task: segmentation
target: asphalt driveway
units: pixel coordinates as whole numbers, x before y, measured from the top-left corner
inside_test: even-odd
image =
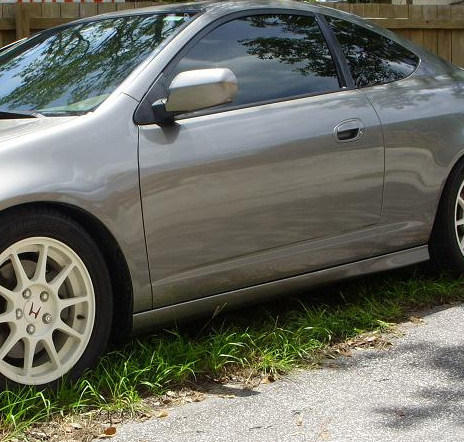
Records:
[[[151,441],[212,441],[254,441],[357,441],[464,441],[464,305],[446,307],[423,315],[423,321],[401,325],[404,336],[393,339],[393,345],[386,350],[356,350],[351,357],[340,357],[321,369],[297,372],[274,383],[251,390],[222,386],[223,394],[210,396],[204,401],[170,409],[167,418],[152,419],[142,423],[128,423],[120,427],[114,441],[146,442]]]

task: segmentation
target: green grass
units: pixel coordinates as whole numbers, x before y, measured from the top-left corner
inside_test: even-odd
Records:
[[[19,434],[34,422],[45,421],[57,415],[73,414],[93,410],[136,412],[143,397],[160,394],[189,382],[210,378],[224,378],[231,374],[249,372],[274,375],[284,373],[292,368],[314,363],[330,345],[341,342],[362,332],[380,330],[395,322],[402,321],[410,310],[464,300],[464,279],[455,279],[445,275],[438,277],[430,276],[417,269],[375,276],[324,288],[299,297],[287,298],[271,303],[258,305],[206,321],[198,322],[133,340],[104,356],[95,370],[87,374],[73,387],[62,386],[56,393],[26,387],[18,392],[0,392],[0,436],[5,440]]]

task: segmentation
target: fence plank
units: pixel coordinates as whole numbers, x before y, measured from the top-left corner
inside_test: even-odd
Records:
[[[380,16],[379,13],[379,4],[365,4],[364,11],[364,17],[377,18]]]
[[[423,39],[423,44],[425,48],[437,54],[437,49],[438,45],[437,44],[438,36],[437,29],[428,29],[424,30]],[[437,17],[437,9],[436,5],[425,5],[422,10],[422,15],[425,20],[430,21],[435,21]]]
[[[95,15],[98,13],[97,8],[97,4],[93,3],[81,3],[80,6],[79,17],[87,17]]]
[[[116,10],[116,4],[114,3],[99,3],[98,2],[97,7],[98,14],[108,13],[111,12],[115,12]]]
[[[29,9],[22,4],[18,4],[15,13],[15,23],[16,39],[21,39],[30,36]]]
[[[79,7],[80,5],[76,3],[66,3],[59,5],[61,6],[60,11],[60,16],[64,18],[71,18],[75,19],[80,16],[79,15]]]
[[[437,55],[438,55],[448,60],[451,60],[451,33],[446,30],[441,29],[437,31]],[[448,22],[451,18],[451,10],[450,6],[437,6],[437,19],[446,19]]]
[[[364,7],[365,5],[361,3],[357,3],[359,4],[351,4],[350,7],[350,12],[354,14],[358,15],[362,17],[364,16]]]
[[[60,17],[60,5],[55,3],[46,3],[42,5],[42,17]]]

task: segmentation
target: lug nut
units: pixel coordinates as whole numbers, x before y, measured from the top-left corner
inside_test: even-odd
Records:
[[[22,294],[24,299],[29,299],[31,295],[31,291],[29,289],[25,289]]]
[[[45,291],[40,294],[40,299],[42,302],[46,302],[49,298],[49,294]]]
[[[50,324],[52,322],[52,318],[51,314],[47,313],[45,313],[42,318],[43,322],[46,324]]]
[[[27,333],[30,335],[34,334],[35,330],[35,327],[31,324],[29,324],[26,328]]]
[[[22,310],[18,308],[17,310],[16,308],[16,317],[17,319],[21,319],[23,315],[23,314]]]

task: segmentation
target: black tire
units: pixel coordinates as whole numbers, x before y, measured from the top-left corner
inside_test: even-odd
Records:
[[[55,283],[56,293],[50,289],[50,294],[42,292],[37,295],[44,285],[30,284],[30,299],[24,297],[27,290],[18,289],[19,279],[15,276],[16,285],[14,301],[8,301],[0,294],[0,312],[5,312],[8,303],[13,303],[18,323],[23,331],[30,320],[36,336],[25,336],[23,343],[17,344],[0,361],[0,388],[14,389],[25,384],[36,385],[40,387],[55,388],[64,380],[72,383],[86,370],[93,368],[107,346],[112,323],[113,301],[109,273],[102,255],[94,241],[82,226],[61,212],[46,208],[21,208],[0,215],[0,244],[1,268],[4,273],[14,270],[13,260],[5,261],[6,251],[15,250],[15,245],[32,243],[44,237],[44,244],[53,244],[37,251],[37,259],[32,252],[17,252],[25,272],[28,265],[32,268],[36,259],[36,268],[28,273],[43,274],[43,281],[58,275],[60,271],[57,259],[52,253],[59,254],[53,248],[55,244],[62,247],[64,260],[68,248],[81,259],[72,262],[77,262],[62,283]],[[28,374],[41,367],[52,365],[52,356],[46,345],[46,339],[53,343],[60,341],[55,346],[57,361],[61,362],[59,354],[68,351],[77,360],[54,380],[53,368],[49,368],[50,374],[34,377],[31,373],[30,380]],[[66,321],[70,322],[70,328],[83,328],[85,339],[77,338],[60,330],[60,325]],[[93,286],[93,292],[89,288],[88,301],[82,302],[79,294],[74,293],[73,286],[79,286],[79,280],[87,281],[86,288]],[[26,341],[33,338],[36,340],[31,366],[26,370]],[[63,296],[59,291],[65,290],[75,294],[63,299],[80,298],[75,306],[63,308],[61,303]],[[25,383],[12,379],[10,367],[15,364],[24,372]],[[5,336],[0,340],[0,351],[12,329],[10,323],[0,325]],[[40,250],[46,250],[46,265],[43,273],[38,271]],[[47,326],[49,317],[41,316],[48,309],[54,312],[53,323]],[[61,372],[70,364],[71,357],[62,361]],[[20,355],[21,344],[23,349],[23,363]],[[48,304],[37,298],[43,296]],[[88,273],[81,271],[81,263]],[[87,314],[78,314],[82,308]],[[13,358],[14,350],[20,353]],[[5,281],[0,280],[0,285],[5,286]],[[35,277],[28,274],[29,280]],[[57,367],[56,373],[60,373]]]
[[[464,225],[456,227],[456,220],[464,218],[464,208],[458,204],[458,196],[464,197],[464,162],[460,162],[452,171],[444,188],[437,212],[429,244],[429,249],[432,268],[437,272],[449,271],[457,275],[464,273],[464,254],[459,242],[464,238]]]

